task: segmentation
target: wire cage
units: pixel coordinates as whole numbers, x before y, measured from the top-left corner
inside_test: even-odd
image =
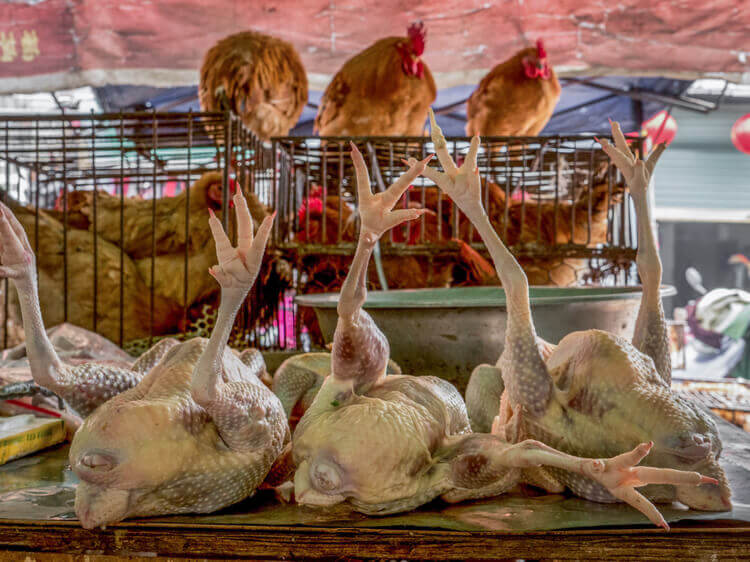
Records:
[[[68,321],[97,332],[136,353],[162,335],[206,335],[215,309],[218,289],[205,270],[215,261],[207,225],[207,207],[216,211],[226,227],[233,228],[229,207],[232,190],[238,185],[255,200],[259,212],[266,211],[262,201],[270,201],[272,155],[233,115],[221,113],[172,113],[138,112],[110,114],[13,115],[0,117],[0,197],[12,207],[28,234],[36,255],[42,311],[47,325]],[[254,291],[241,311],[234,333],[236,345],[275,346],[278,337],[257,321],[259,293]],[[0,343],[6,349],[22,337],[14,296],[6,279],[2,284]]]
[[[634,216],[623,179],[594,138],[584,135],[544,137],[493,137],[482,139],[478,157],[485,207],[496,230],[523,266],[532,285],[624,284],[631,281],[637,243]],[[356,244],[356,204],[349,141],[354,141],[368,162],[374,190],[382,191],[405,171],[404,156],[422,158],[435,150],[428,137],[307,138],[291,137],[274,139],[273,152],[280,161],[274,182],[277,208],[281,211],[274,244],[285,252],[301,275],[299,291],[306,292],[338,291]],[[370,281],[373,288],[407,288],[489,284],[498,283],[485,249],[468,220],[427,178],[417,178],[399,205],[427,208],[429,213],[384,235]],[[464,159],[471,141],[468,137],[447,138],[448,148],[458,164]],[[301,311],[307,325],[316,323],[313,313]],[[633,138],[634,150],[642,151],[642,138]],[[313,340],[320,344],[319,334]]]
[[[435,149],[427,137],[310,138],[294,137],[277,138],[265,146],[230,113],[182,113],[132,112],[112,114],[77,114],[0,116],[0,196],[11,205],[25,228],[36,253],[43,313],[47,326],[67,321],[98,332],[136,354],[164,335],[186,337],[209,334],[218,301],[218,288],[206,269],[216,261],[206,221],[207,207],[215,210],[231,233],[234,229],[229,196],[238,185],[247,196],[256,224],[272,209],[278,212],[263,271],[240,314],[232,336],[232,346],[268,349],[307,347],[323,344],[313,313],[294,307],[295,293],[339,290],[356,243],[356,200],[348,142],[353,139],[369,162],[374,190],[383,190],[405,170],[402,157],[424,157]],[[633,274],[636,243],[634,218],[624,182],[594,139],[588,136],[483,138],[478,160],[485,204],[495,228],[521,262],[533,284],[627,283]],[[431,212],[388,233],[379,245],[370,282],[373,289],[484,284],[496,282],[481,241],[458,209],[425,178],[418,178],[399,204],[426,208]],[[7,348],[22,338],[14,296],[6,280],[1,283],[0,346]],[[469,148],[469,138],[448,138],[448,147],[459,162]],[[642,139],[634,138],[634,146],[640,151]]]

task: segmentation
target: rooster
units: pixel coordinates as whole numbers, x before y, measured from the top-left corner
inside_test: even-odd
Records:
[[[436,97],[436,85],[429,69],[421,58],[425,47],[426,30],[421,22],[409,26],[408,37],[392,37],[381,39],[346,62],[333,79],[324,92],[315,121],[315,130],[322,136],[422,136],[428,109]]]
[[[275,136],[284,136],[296,124],[307,101],[308,95],[307,76],[299,56],[292,45],[282,40],[253,31],[245,31],[227,37],[218,42],[205,54],[200,73],[199,95],[201,108],[205,111],[220,111],[227,109],[225,105],[241,118],[245,126],[264,142]]]
[[[508,60],[497,65],[485,76],[467,102],[467,119],[466,132],[468,136],[479,135],[483,137],[498,136],[534,136],[539,134],[548,122],[560,97],[561,88],[554,71],[549,65],[546,51],[541,40],[537,40],[536,47],[523,49]]]

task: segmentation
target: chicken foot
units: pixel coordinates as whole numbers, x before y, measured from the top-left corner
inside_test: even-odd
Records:
[[[385,337],[362,307],[367,296],[366,281],[367,267],[375,245],[384,232],[406,221],[416,219],[427,211],[420,209],[392,210],[399,199],[414,180],[424,169],[431,156],[413,165],[393,184],[384,192],[377,194],[372,193],[366,165],[360,152],[352,142],[352,156],[355,167],[361,228],[357,246],[351,267],[342,286],[337,310],[338,316],[332,351],[332,376],[337,382],[351,386],[351,390],[360,395],[385,377],[389,356],[389,346]]]
[[[638,248],[636,260],[639,275],[642,281],[643,291],[632,342],[634,347],[653,359],[657,372],[668,386],[671,382],[671,361],[667,328],[660,293],[660,288],[662,277],[662,265],[651,223],[650,208],[648,201],[648,188],[656,163],[666,147],[664,143],[659,143],[644,162],[634,155],[627,143],[618,123],[612,122],[612,129],[615,145],[610,144],[606,139],[599,140],[603,149],[609,156],[625,178],[635,205],[638,228]]]
[[[536,483],[533,470],[541,466],[558,468],[582,476],[599,484],[613,496],[637,509],[656,525],[668,530],[668,525],[656,507],[636,489],[651,484],[697,485],[705,483],[717,484],[717,480],[694,472],[652,467],[638,466],[651,450],[653,443],[641,443],[630,451],[608,459],[583,458],[567,454],[538,441],[529,439],[511,445],[492,435],[474,434],[462,439],[450,466],[451,478],[456,488],[443,496],[447,501],[456,502],[466,499],[491,496],[506,490],[519,482]],[[548,491],[561,492],[564,487],[553,482],[546,486]]]
[[[223,441],[234,451],[251,451],[260,448],[271,435],[265,422],[267,413],[263,405],[264,397],[258,390],[262,383],[259,377],[256,384],[245,382],[226,382],[223,378],[222,359],[236,315],[258,275],[275,214],[265,218],[254,238],[252,220],[244,195],[238,190],[233,198],[237,220],[238,236],[238,246],[233,247],[218,218],[211,212],[209,224],[215,243],[218,265],[209,269],[209,273],[218,281],[221,287],[221,299],[215,325],[205,349],[197,361],[192,374],[191,393],[195,402],[204,408],[212,418]]]
[[[531,414],[540,413],[546,406],[552,391],[552,382],[538,348],[537,339],[531,316],[527,278],[523,270],[496,233],[482,205],[481,198],[481,183],[477,166],[477,157],[480,141],[478,136],[473,137],[466,158],[460,167],[456,166],[447,148],[446,141],[431,112],[431,134],[438,158],[445,171],[441,172],[427,167],[423,173],[451,198],[473,224],[487,247],[495,265],[497,273],[505,289],[508,314],[505,347],[497,365],[501,372],[505,388],[513,404],[520,404]]]
[[[65,400],[82,416],[87,416],[101,404],[123,391],[133,387],[141,380],[143,373],[138,371],[95,362],[72,367],[64,364],[55,350],[44,328],[39,299],[34,254],[23,227],[8,207],[0,202],[0,277],[11,279],[18,293],[26,339],[26,350],[32,375],[35,383],[53,392]]]

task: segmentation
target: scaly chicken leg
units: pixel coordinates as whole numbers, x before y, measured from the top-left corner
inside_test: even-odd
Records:
[[[603,150],[608,154],[625,178],[635,205],[638,222],[638,249],[636,261],[643,288],[642,297],[632,342],[635,348],[653,359],[658,373],[668,386],[671,382],[671,361],[666,323],[660,296],[660,288],[662,276],[662,266],[651,222],[647,191],[655,165],[666,147],[664,143],[657,145],[645,162],[635,158],[627,143],[618,123],[612,123],[612,129],[615,142],[614,147],[605,139],[600,140]]]
[[[362,394],[385,377],[389,360],[389,346],[385,337],[362,307],[366,299],[366,280],[367,266],[376,244],[384,232],[406,221],[419,217],[427,211],[419,209],[392,210],[395,204],[422,170],[431,157],[426,158],[422,163],[416,163],[383,193],[373,195],[365,162],[355,144],[351,143],[352,154],[356,175],[359,210],[362,226],[352,264],[342,286],[340,300],[337,308],[338,318],[330,361],[330,370],[336,382],[327,386],[329,393],[335,388],[340,397],[331,399],[339,402],[352,393]],[[305,358],[306,366],[292,361],[281,366],[274,378],[274,392],[282,399],[287,415],[291,416],[293,408],[304,396],[308,396],[308,402],[315,394],[315,390],[322,383],[329,366],[328,357],[323,354],[307,354]]]
[[[64,364],[57,354],[45,331],[39,302],[34,254],[23,227],[6,205],[0,203],[0,277],[10,278],[18,292],[26,339],[26,350],[33,378],[37,384],[52,391],[65,400],[80,414],[85,417],[101,404],[117,394],[135,386],[143,376],[142,371],[122,368],[95,362],[73,367]]]
[[[192,396],[196,403],[205,408],[213,420],[224,442],[232,449],[238,451],[257,449],[263,445],[257,440],[270,438],[270,433],[261,425],[266,416],[262,403],[263,397],[256,392],[256,387],[240,383],[226,383],[222,378],[223,356],[236,315],[258,275],[275,214],[265,218],[254,239],[252,219],[245,199],[239,190],[234,197],[237,218],[238,236],[238,247],[233,247],[220,222],[212,211],[209,225],[214,238],[218,262],[209,272],[221,285],[221,299],[216,322],[206,347],[194,367],[192,378]]]
[[[367,267],[375,245],[384,232],[406,221],[415,219],[428,211],[421,209],[392,210],[399,199],[424,168],[432,156],[413,166],[384,192],[376,195],[372,193],[366,165],[360,152],[352,142],[352,156],[356,173],[360,217],[362,225],[357,247],[350,270],[342,286],[338,307],[338,321],[334,336],[332,355],[332,376],[339,382],[351,381],[353,391],[360,394],[385,377],[389,354],[388,341],[362,307],[366,299],[366,277]]]
[[[465,162],[460,168],[456,167],[445,147],[441,131],[435,127],[432,132],[438,156],[446,171],[442,174],[429,168],[423,173],[449,195],[472,222],[487,246],[506,291],[508,318],[505,347],[499,362],[505,384],[505,419],[497,418],[492,433],[508,436],[508,425],[515,425],[513,438],[520,438],[527,415],[533,425],[548,412],[548,407],[557,397],[553,382],[539,348],[531,316],[526,275],[492,227],[481,202],[481,189],[476,160],[479,138],[474,136]],[[701,484],[712,484],[718,492],[718,480],[690,471],[635,466],[649,453],[653,443],[642,443],[629,452],[606,461],[576,458],[534,441],[527,440],[519,443],[531,451],[516,457],[500,458],[499,466],[549,466],[559,471],[559,481],[587,499],[602,501],[621,500],[638,509],[657,525],[668,528],[667,524],[649,500],[634,488],[649,484],[671,484],[684,489]],[[493,455],[508,455],[501,447],[498,453],[491,449],[485,457],[491,461]],[[469,462],[474,467],[492,466],[493,462]],[[492,475],[488,474],[480,480],[488,481]]]
[[[505,347],[497,366],[502,373],[505,388],[514,404],[522,404],[531,414],[543,411],[552,389],[552,382],[546,370],[543,359],[537,347],[537,338],[531,316],[527,278],[523,270],[496,233],[481,203],[481,185],[476,160],[480,142],[478,136],[473,136],[468,154],[460,168],[456,166],[448,150],[446,141],[431,112],[430,114],[432,137],[438,157],[445,171],[441,173],[428,167],[423,173],[448,194],[474,225],[487,247],[506,293],[508,316]]]

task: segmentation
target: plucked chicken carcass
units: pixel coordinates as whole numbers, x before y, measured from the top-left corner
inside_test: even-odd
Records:
[[[431,72],[421,58],[424,51],[426,32],[422,23],[415,23],[408,28],[408,37],[388,37],[378,41],[346,62],[333,79],[324,92],[315,121],[315,130],[322,136],[422,136],[428,109],[435,99],[437,90]]]
[[[302,416],[307,411],[325,380],[331,374],[332,358],[331,353],[323,352],[313,352],[294,355],[283,362],[274,373],[272,381],[272,389],[279,398],[283,406],[290,423],[290,427],[293,431]],[[394,361],[389,359],[386,368],[386,374],[401,374],[401,367]]]
[[[127,255],[122,256],[119,248],[101,236],[96,235],[97,253],[94,253],[94,235],[84,230],[69,228],[67,232],[67,321],[87,329],[94,329],[94,273],[97,272],[96,309],[96,331],[112,341],[120,341],[120,264],[122,258],[122,340],[147,337],[151,334],[150,300],[148,288],[141,276],[135,262]],[[62,251],[65,238],[63,225],[44,210],[37,211],[11,203],[17,218],[32,242],[32,247],[38,247],[39,286],[42,311],[47,322],[53,326],[65,321],[65,304],[64,291],[65,259]],[[154,301],[153,334],[158,335],[170,330],[179,321],[180,309],[176,301],[164,296],[156,295]]]
[[[35,382],[67,400],[81,415],[89,415],[74,436],[70,451],[70,466],[80,481],[76,490],[75,511],[84,528],[93,528],[134,516],[213,511],[249,496],[263,481],[288,440],[289,432],[281,403],[261,381],[257,353],[239,357],[225,347],[235,315],[257,277],[273,219],[268,217],[253,238],[252,219],[241,193],[235,195],[238,229],[238,247],[233,248],[215,215],[209,222],[215,241],[218,264],[210,270],[221,286],[221,304],[217,323],[209,340],[196,338],[182,344],[170,339],[162,340],[128,369],[95,362],[77,366],[64,365],[44,331],[36,283],[34,254],[22,227],[7,207],[0,206],[0,275],[11,279],[21,297],[22,314],[27,337],[26,351]]]
[[[205,111],[224,111],[226,102],[232,111],[240,117],[245,125],[262,140],[266,141],[275,136],[285,136],[296,123],[308,99],[307,75],[298,54],[292,45],[283,40],[253,31],[246,31],[223,38],[207,52],[202,63],[199,88],[200,107]]]
[[[643,511],[653,522],[666,528],[667,524],[650,501],[679,501],[695,509],[722,511],[731,508],[730,493],[725,475],[717,460],[722,447],[714,421],[697,406],[676,396],[670,389],[671,367],[666,324],[660,299],[661,265],[649,217],[647,189],[652,171],[665,145],[660,145],[645,163],[633,156],[616,122],[613,126],[616,148],[601,140],[603,147],[626,178],[635,203],[639,231],[638,268],[643,284],[643,295],[632,344],[621,337],[597,330],[572,333],[555,346],[537,338],[531,315],[526,275],[493,228],[482,205],[479,178],[472,156],[469,165],[456,169],[439,129],[431,131],[445,173],[428,168],[424,173],[446,192],[473,223],[489,250],[506,292],[508,311],[505,347],[496,366],[482,365],[475,370],[467,388],[467,405],[475,431],[489,431],[513,442],[536,439],[567,454],[589,457],[608,457],[636,447],[631,455],[638,461],[653,449],[646,467],[638,467],[621,476],[618,485],[607,488],[589,474],[578,474],[555,467],[538,472],[537,477],[549,491],[561,491],[566,487],[586,499],[605,502],[624,501]],[[642,496],[634,486],[648,484]],[[472,144],[475,152],[480,138],[474,137]]]
[[[692,484],[715,481],[695,473],[636,467],[648,451],[648,444],[638,445],[634,450],[610,459],[579,458],[563,453],[532,439],[513,444],[496,435],[471,433],[466,408],[455,387],[437,377],[386,376],[389,348],[387,340],[362,307],[366,299],[366,268],[376,242],[388,230],[425,212],[418,209],[392,209],[411,181],[424,170],[429,158],[412,164],[410,169],[385,192],[372,195],[363,157],[352,144],[360,203],[361,230],[352,266],[342,288],[338,306],[338,319],[331,358],[331,371],[294,431],[293,446],[295,499],[299,504],[323,507],[345,503],[366,514],[385,514],[412,509],[440,496],[451,502],[500,494],[522,481],[535,482],[539,465],[551,466],[592,480],[605,489],[630,499],[636,487],[652,481]],[[304,388],[290,377],[286,380],[299,396],[305,396]],[[477,142],[462,173],[475,165]],[[651,516],[650,504],[631,501],[633,505]],[[308,377],[309,384],[314,384],[316,377]]]
[[[539,134],[550,119],[561,93],[561,88],[554,71],[550,66],[542,41],[538,40],[536,46],[524,49],[508,60],[495,66],[482,80],[467,102],[467,117],[466,134],[488,136],[534,136]]]

